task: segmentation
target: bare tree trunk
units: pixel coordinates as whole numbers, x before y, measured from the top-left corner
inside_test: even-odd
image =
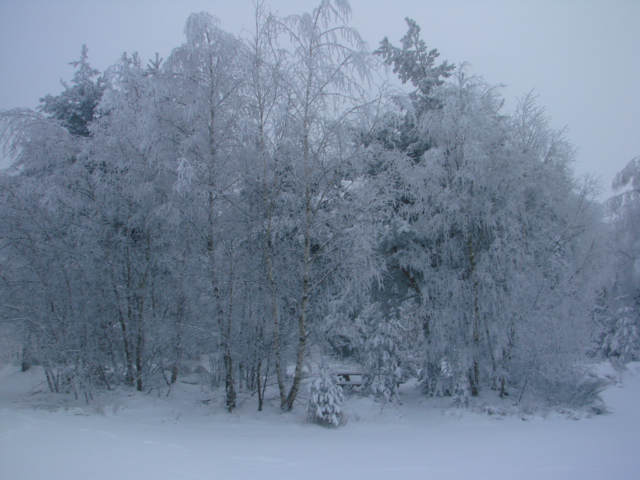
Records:
[[[473,360],[473,364],[469,373],[469,382],[472,397],[478,396],[480,391],[479,378],[479,364],[477,358],[480,340],[479,314],[478,285],[475,277],[476,263],[476,255],[471,235],[468,240],[469,256],[470,266],[469,279],[472,283],[473,302],[472,325],[472,344],[471,348]]]
[[[225,380],[226,402],[227,408],[230,414],[236,407],[236,395],[234,373],[234,365],[230,343],[231,339],[231,330],[233,309],[234,281],[234,253],[232,244],[229,255],[230,257],[230,266],[228,292],[229,299],[228,308],[225,325],[223,327],[223,347],[224,351],[223,358],[225,369]]]
[[[227,349],[224,355],[225,375],[226,406],[230,414],[236,408],[236,395],[233,372],[233,359],[227,345]]]
[[[302,295],[300,305],[300,310],[298,316],[298,342],[296,364],[292,386],[287,397],[286,402],[282,407],[286,412],[292,410],[295,401],[297,397],[302,379],[302,374],[303,364],[306,352],[307,332],[306,327],[307,317],[307,313],[310,291],[310,279],[311,257],[310,253],[311,247],[311,225],[313,214],[311,204],[311,191],[307,186],[306,199],[306,218],[303,271],[302,284]],[[307,146],[305,138],[305,147]]]
[[[262,361],[258,360],[256,371],[255,373],[256,377],[256,383],[258,398],[258,411],[262,411],[263,407],[264,399],[262,390],[261,373]]]
[[[273,263],[271,255],[271,244],[270,240],[271,230],[271,218],[268,219],[268,228],[266,233],[267,239],[265,242],[265,259],[267,267],[267,278],[270,292],[271,302],[271,315],[274,329],[273,338],[276,375],[281,405],[286,404],[286,392],[282,370],[280,332],[280,324],[279,311],[277,301],[277,291],[273,268]]]
[[[139,312],[138,327],[136,337],[135,357],[136,375],[136,387],[138,391],[143,391],[144,388],[142,375],[143,367],[143,360],[144,338],[144,329],[142,323],[142,312]]]

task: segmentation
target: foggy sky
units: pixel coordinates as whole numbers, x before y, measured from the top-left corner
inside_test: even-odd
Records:
[[[385,35],[396,45],[406,30],[404,16],[414,18],[422,28],[422,36],[430,48],[438,48],[442,59],[458,64],[470,63],[469,73],[483,76],[491,84],[504,84],[505,111],[514,109],[518,98],[533,90],[557,129],[567,126],[567,137],[578,148],[575,169],[578,174],[593,174],[600,178],[604,189],[603,198],[608,197],[613,176],[631,159],[640,155],[640,0],[389,0],[350,0],[353,13],[352,22],[373,50]],[[109,0],[0,0],[0,109],[37,106],[40,97],[61,92],[60,79],[70,80],[74,70],[68,63],[78,58],[82,44],[87,43],[91,66],[102,70],[113,64],[123,52],[138,51],[143,58],[152,58],[157,51],[165,59],[172,49],[184,42],[183,28],[189,13],[205,10],[217,16],[223,29],[235,34],[254,25],[252,0]],[[311,11],[320,0],[274,0],[265,2],[283,15]]]

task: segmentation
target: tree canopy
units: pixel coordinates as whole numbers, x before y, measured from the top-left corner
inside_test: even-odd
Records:
[[[236,36],[222,30],[214,16],[201,12],[187,18],[184,42],[165,60],[157,58],[145,65],[139,55],[125,56],[102,74],[90,66],[85,45],[74,76],[60,95],[43,97],[41,109],[0,111],[0,140],[14,160],[14,171],[0,175],[0,317],[15,330],[26,364],[43,364],[51,390],[90,397],[92,391],[121,385],[139,390],[170,387],[182,376],[200,375],[200,383],[223,389],[226,409],[233,412],[242,396],[258,395],[260,410],[271,394],[283,410],[294,409],[310,372],[321,372],[312,385],[312,416],[322,423],[339,424],[341,394],[326,364],[350,365],[364,372],[362,392],[384,402],[398,401],[398,384],[413,375],[427,396],[450,396],[457,405],[466,405],[485,388],[516,404],[527,401],[576,406],[592,403],[598,390],[585,377],[585,367],[598,349],[611,356],[621,348],[614,335],[637,327],[637,306],[632,321],[610,321],[602,215],[591,184],[577,180],[570,167],[574,150],[561,133],[553,130],[532,95],[524,98],[515,113],[504,112],[499,89],[445,61],[437,65],[438,50],[427,48],[416,22],[407,18],[408,31],[397,48],[386,37],[372,53],[349,23],[348,2],[324,1],[311,13],[280,18],[261,3],[256,5],[254,32]],[[629,232],[623,251],[637,260],[637,159],[616,178],[617,185],[635,187],[613,201],[620,222]],[[373,80],[386,63],[414,91],[392,91]],[[629,344],[624,352],[637,352],[637,344]]]

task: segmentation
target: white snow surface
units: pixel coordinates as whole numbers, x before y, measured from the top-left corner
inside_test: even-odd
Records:
[[[494,415],[439,408],[420,396],[414,385],[404,385],[401,392],[402,406],[384,406],[362,398],[350,398],[344,408],[349,418],[347,424],[333,430],[305,422],[305,406],[299,405],[293,413],[281,414],[273,403],[257,413],[254,398],[247,398],[234,414],[226,413],[218,396],[206,403],[201,400],[212,397],[195,385],[183,384],[166,396],[166,392],[136,393],[121,391],[102,395],[90,404],[72,401],[61,402],[57,396],[34,392],[42,388],[42,372],[36,369],[23,373],[11,365],[0,370],[0,480],[81,480],[344,479],[564,479],[640,479],[640,363],[632,364],[602,395],[610,413],[588,417],[556,413],[544,415]]]

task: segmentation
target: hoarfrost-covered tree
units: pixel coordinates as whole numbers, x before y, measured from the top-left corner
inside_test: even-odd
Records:
[[[615,280],[612,289],[613,300],[610,307],[612,311],[606,322],[602,349],[607,357],[625,363],[640,359],[640,158],[634,158],[615,176],[612,187],[617,194],[608,201],[608,206],[612,214]]]
[[[400,354],[400,349],[404,339],[403,330],[400,320],[401,312],[382,312],[378,304],[372,304],[363,310],[357,321],[360,332],[362,344],[359,349],[362,353],[365,372],[363,380],[363,388],[367,394],[384,402],[400,402],[398,395],[398,387],[403,378]]]
[[[34,361],[44,364],[51,391],[78,391],[91,377],[91,327],[86,318],[93,292],[86,288],[87,272],[82,272],[82,257],[75,249],[84,237],[82,216],[89,212],[92,206],[84,203],[87,186],[83,178],[83,167],[77,160],[104,86],[98,71],[89,66],[86,46],[82,47],[81,61],[70,63],[77,68],[71,84],[63,83],[65,90],[58,96],[46,95],[38,112],[25,109],[16,109],[0,112],[0,141],[5,155],[12,160],[12,174],[3,178],[2,193],[2,247],[5,259],[2,292],[8,299],[3,317],[20,325],[23,335],[25,366]]]
[[[376,150],[365,148],[356,134],[367,121],[364,115],[377,100],[369,97],[360,84],[370,73],[370,57],[357,32],[345,25],[351,13],[348,3],[343,1],[324,1],[310,14],[288,17],[281,22],[293,45],[285,67],[289,94],[287,160],[292,173],[281,198],[288,203],[288,285],[289,309],[296,324],[295,366],[292,383],[287,394],[283,396],[284,388],[280,385],[282,408],[288,411],[292,408],[301,385],[308,338],[330,312],[329,307],[346,301],[357,302],[359,297],[365,294],[380,271],[380,260],[376,253],[371,231],[384,205],[383,187],[367,174],[377,155]]]
[[[421,131],[430,147],[418,163],[408,161],[404,175],[408,199],[401,212],[415,236],[409,247],[396,253],[398,264],[411,274],[420,293],[419,321],[422,325],[425,342],[424,386],[428,394],[453,394],[450,390],[465,381],[472,396],[478,395],[482,384],[488,384],[507,395],[507,385],[524,389],[533,375],[542,383],[560,364],[569,369],[589,342],[594,326],[589,322],[593,295],[588,273],[594,264],[594,234],[597,215],[588,190],[581,190],[575,183],[568,168],[572,152],[565,142],[550,131],[542,119],[535,126],[541,130],[517,132],[518,122],[526,122],[533,106],[530,99],[523,103],[523,110],[512,119],[500,114],[500,101],[496,90],[477,78],[469,78],[462,69],[453,82],[442,85],[433,93],[441,107],[427,112],[421,119]],[[524,135],[536,135],[536,146],[526,144]],[[439,380],[452,376],[450,387],[443,386]]]
[[[237,213],[234,207],[238,180],[237,163],[243,141],[238,132],[240,120],[244,116],[242,96],[245,68],[240,41],[220,29],[215,18],[209,14],[202,12],[190,15],[185,28],[187,42],[173,51],[161,70],[165,80],[163,94],[169,98],[172,106],[168,120],[175,128],[178,147],[179,169],[178,189],[189,194],[193,201],[190,211],[190,222],[195,228],[195,240],[200,245],[195,250],[202,261],[199,274],[201,291],[199,296],[209,317],[211,335],[216,337],[222,358],[227,407],[231,412],[236,406],[236,389],[234,344],[238,326],[234,319],[240,310],[237,301],[239,273],[236,268],[238,255],[237,240],[231,235],[224,235],[231,224],[226,222]]]
[[[413,19],[405,18],[409,30],[401,39],[402,48],[391,45],[387,37],[382,40],[379,47],[374,53],[382,58],[385,64],[393,67],[393,71],[405,85],[409,81],[415,89],[408,96],[410,101],[407,106],[400,96],[396,98],[396,103],[399,108],[398,112],[391,111],[391,118],[386,120],[394,125],[382,131],[380,135],[385,143],[392,145],[403,150],[417,160],[428,148],[424,137],[420,135],[417,128],[418,120],[426,111],[438,107],[438,102],[432,95],[433,89],[441,85],[451,74],[455,67],[445,61],[436,66],[436,61],[440,54],[436,49],[429,50],[425,42],[420,36],[421,29]]]
[[[91,329],[86,322],[88,306],[93,292],[85,288],[87,272],[82,270],[83,258],[75,248],[84,237],[82,215],[87,213],[91,206],[83,204],[81,196],[85,186],[77,174],[83,167],[75,160],[80,148],[80,142],[55,120],[33,111],[20,109],[0,112],[0,130],[6,153],[13,159],[14,174],[2,177],[0,232],[3,264],[2,286],[3,306],[2,314],[5,320],[18,324],[22,332],[25,362],[36,362],[43,365],[52,391],[74,391],[77,395],[89,374]]]
[[[164,222],[171,211],[173,198],[172,189],[176,179],[175,170],[164,154],[163,147],[166,143],[162,126],[157,120],[155,78],[151,76],[136,54],[130,57],[125,54],[108,72],[109,83],[99,109],[106,113],[93,123],[91,144],[80,157],[91,173],[95,206],[94,231],[100,250],[93,269],[101,274],[96,280],[103,290],[101,304],[104,333],[119,331],[118,337],[108,336],[111,343],[124,367],[124,381],[142,391],[153,370],[156,355],[168,347],[159,344],[161,313],[175,298],[165,284],[168,280],[166,259],[172,255],[167,250],[172,236],[171,222]]]
[[[60,121],[65,128],[73,135],[87,137],[90,133],[89,127],[96,115],[97,107],[105,87],[105,82],[99,71],[91,67],[88,61],[88,47],[83,44],[80,60],[69,63],[77,69],[70,84],[63,81],[61,82],[65,89],[62,93],[56,96],[48,95],[41,99],[41,111]]]

